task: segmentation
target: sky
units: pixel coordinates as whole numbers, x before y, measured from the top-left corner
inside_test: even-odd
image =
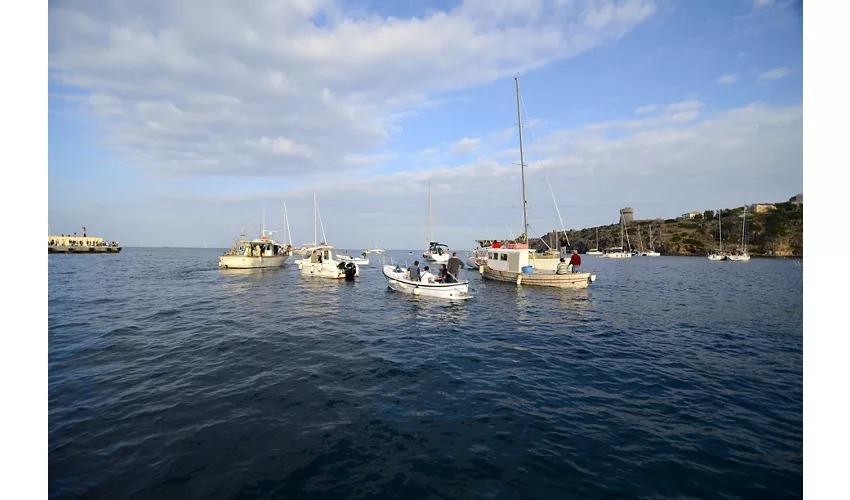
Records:
[[[425,249],[428,238],[428,191],[431,184],[432,237],[454,248],[473,248],[476,239],[505,238],[522,233],[522,195],[515,76],[519,75],[530,233],[534,236],[551,231],[616,223],[620,207],[634,207],[635,218],[671,218],[686,212],[785,200],[802,191],[802,1],[774,0],[674,1],[670,0],[354,1],[322,0],[54,1],[49,4],[49,142],[49,231],[53,234],[82,232],[134,246],[228,247],[244,226],[250,236],[259,236],[264,215],[267,229],[281,231],[285,201],[294,244],[313,242],[313,194],[329,243],[341,248]]]

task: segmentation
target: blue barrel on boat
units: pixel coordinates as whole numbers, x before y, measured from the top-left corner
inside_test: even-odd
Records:
[[[522,273],[525,274],[532,274],[533,272],[533,266],[529,265],[522,267]]]

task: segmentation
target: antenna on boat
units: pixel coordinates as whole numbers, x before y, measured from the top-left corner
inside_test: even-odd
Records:
[[[527,245],[530,241],[528,234],[527,203],[526,197],[524,153],[523,148],[522,129],[520,96],[519,75],[515,76],[515,81],[517,101],[518,126],[519,134],[520,158],[522,181],[523,207],[523,221],[526,243]]]

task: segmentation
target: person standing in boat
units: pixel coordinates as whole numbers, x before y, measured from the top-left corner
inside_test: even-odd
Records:
[[[448,273],[450,277],[450,280],[457,281],[459,274],[459,270],[465,267],[461,259],[459,259],[457,252],[453,252],[452,257],[448,260],[447,265]],[[448,280],[445,282],[453,282]]]
[[[571,257],[569,265],[573,273],[579,272],[577,268],[581,266],[581,258],[577,250],[573,250],[573,254]]]

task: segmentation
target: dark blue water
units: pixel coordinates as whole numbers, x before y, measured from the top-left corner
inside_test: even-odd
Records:
[[[746,263],[712,262],[704,258],[666,257],[617,261],[585,256],[583,269],[596,271],[598,279],[588,290],[555,290],[489,282],[469,273],[476,298],[460,304],[388,292],[378,265],[364,268],[355,283],[302,279],[294,264],[268,271],[224,271],[217,269],[217,250],[129,249],[118,255],[58,255],[49,257],[49,490],[52,498],[287,498],[541,498],[802,498],[802,268],[793,260],[753,260]]]

